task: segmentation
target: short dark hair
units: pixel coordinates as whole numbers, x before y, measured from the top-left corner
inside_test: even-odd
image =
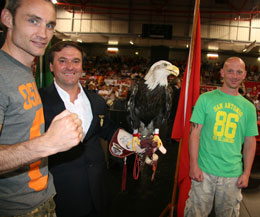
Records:
[[[5,8],[9,10],[13,17],[15,16],[17,8],[19,8],[21,4],[21,1],[23,0],[6,0]]]
[[[53,63],[54,57],[55,52],[58,52],[62,50],[63,48],[68,47],[73,47],[80,51],[82,56],[82,65],[83,63],[85,54],[83,49],[81,45],[80,47],[80,44],[76,42],[72,41],[60,41],[56,43],[50,48],[50,49],[48,53],[49,55],[48,54],[48,59],[49,63]]]
[[[25,0],[6,0],[5,6],[4,8],[8,9],[12,15],[13,17],[13,24],[15,24],[15,18],[14,20],[16,13],[17,9],[21,6],[21,2]],[[7,31],[7,27],[1,23],[3,30],[3,34],[6,38]],[[44,0],[51,3],[53,4],[54,7],[54,5],[51,0]]]
[[[20,7],[22,1],[25,1],[23,0],[6,0],[5,8],[9,10],[13,16],[14,17],[15,17],[17,9]],[[51,0],[46,0],[44,1],[52,3],[53,7],[54,5]]]

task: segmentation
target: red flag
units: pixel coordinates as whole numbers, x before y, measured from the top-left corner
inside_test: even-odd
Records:
[[[201,46],[200,25],[200,21],[199,8],[198,13],[196,29],[193,33],[195,37],[193,41],[194,41],[194,48],[192,51],[192,44],[190,47],[190,51],[187,65],[186,67],[181,90],[179,102],[175,119],[173,126],[172,135],[172,139],[182,139],[180,157],[178,179],[179,192],[177,208],[177,217],[183,217],[184,213],[185,203],[188,197],[188,194],[190,189],[191,181],[189,177],[189,158],[188,147],[190,127],[190,120],[192,112],[192,108],[195,104],[199,96],[200,86],[200,76],[201,54]]]

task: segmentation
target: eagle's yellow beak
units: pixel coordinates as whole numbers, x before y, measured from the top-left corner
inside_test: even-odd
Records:
[[[179,68],[174,65],[170,65],[172,66],[168,66],[167,69],[168,71],[169,69],[170,73],[177,77],[179,74]]]

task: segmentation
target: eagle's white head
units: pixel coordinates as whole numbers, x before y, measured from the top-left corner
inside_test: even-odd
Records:
[[[144,78],[145,79],[145,83],[148,87],[151,91],[152,90],[158,85],[163,86],[167,86],[168,84],[168,82],[167,77],[171,74],[175,75],[177,77],[179,74],[179,68],[173,65],[169,62],[164,60],[159,60],[161,61],[156,62],[152,65],[147,73]]]

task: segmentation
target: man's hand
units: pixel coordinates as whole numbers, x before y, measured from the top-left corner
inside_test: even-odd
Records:
[[[249,180],[249,176],[245,174],[242,174],[238,179],[238,180],[237,184],[238,188],[246,188],[248,185]]]
[[[190,178],[196,181],[201,182],[203,181],[203,175],[202,170],[197,166],[199,165],[192,165],[194,166],[190,167],[190,171],[189,174]]]
[[[48,155],[54,154],[60,152],[66,151],[75,146],[80,142],[83,136],[82,122],[75,113],[71,113],[67,110],[65,110],[55,117],[52,122],[50,126],[44,136],[46,140],[46,145],[51,149],[48,151],[53,152]]]
[[[82,123],[76,114],[70,112],[66,110],[55,117],[46,133],[41,136],[37,137],[21,143],[17,143],[12,145],[0,145],[0,175],[14,170],[24,165],[27,165],[40,159],[60,152],[66,151],[75,146],[79,143],[83,136],[82,129]]]

